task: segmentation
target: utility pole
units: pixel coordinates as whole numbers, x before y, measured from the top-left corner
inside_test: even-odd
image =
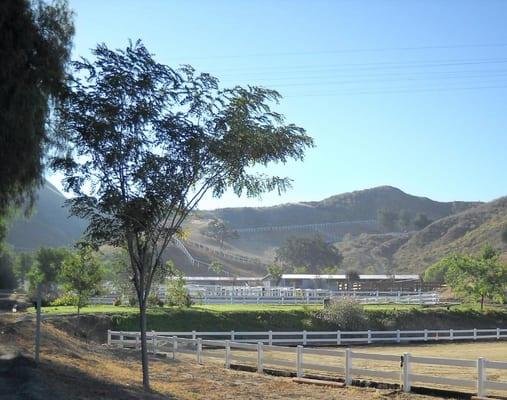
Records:
[[[40,360],[40,337],[41,315],[41,284],[39,284],[37,288],[36,312],[36,320],[35,343],[35,360],[36,366],[39,366]]]

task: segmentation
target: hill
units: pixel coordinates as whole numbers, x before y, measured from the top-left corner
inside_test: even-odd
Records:
[[[505,251],[507,247],[501,240],[501,231],[507,227],[507,197],[498,199],[437,220],[420,231],[403,234],[377,235],[364,234],[354,238],[337,243],[337,245],[344,255],[344,264],[360,270],[368,269],[379,272],[390,270],[409,272],[421,272],[431,264],[452,253],[477,253],[483,245],[488,244]]]
[[[59,247],[72,245],[75,241],[79,239],[86,227],[86,222],[76,217],[70,217],[68,210],[65,206],[66,197],[54,186],[50,183],[46,181],[37,193],[37,197],[33,211],[29,218],[25,218],[20,216],[15,219],[8,230],[7,242],[12,245],[17,249],[24,250],[29,250],[44,246]]]
[[[419,213],[426,214],[430,219],[435,220],[480,204],[476,202],[464,202],[460,201],[446,202],[438,202],[425,197],[414,196],[406,193],[397,188],[389,186],[382,186],[374,188],[350,192],[333,196],[320,201],[292,203],[269,207],[259,207],[229,208],[217,209],[206,214],[217,217],[227,222],[233,227],[238,228],[283,225],[312,224],[334,222],[364,220],[376,220],[378,210],[383,208],[396,211],[405,210],[412,215]]]

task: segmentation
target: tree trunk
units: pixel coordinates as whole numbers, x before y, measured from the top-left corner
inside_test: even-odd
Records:
[[[484,295],[481,295],[480,307],[481,311],[483,311],[484,303]]]
[[[139,299],[140,317],[141,346],[142,365],[143,377],[143,386],[145,390],[150,390],[149,375],[149,366],[146,332],[147,328],[146,311],[146,304],[141,298]]]

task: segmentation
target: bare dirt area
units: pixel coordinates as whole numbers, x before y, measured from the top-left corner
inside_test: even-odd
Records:
[[[337,399],[359,399],[364,400],[385,398],[396,399],[429,399],[429,397],[401,393],[397,391],[360,388],[328,388],[294,383],[291,379],[225,369],[215,362],[199,366],[191,356],[183,356],[175,361],[168,358],[153,359],[151,363],[151,374],[153,393],[147,394],[141,388],[141,371],[137,353],[127,350],[111,349],[91,341],[87,342],[59,329],[50,321],[44,322],[42,329],[41,366],[36,370],[33,361],[33,344],[34,324],[31,318],[16,318],[4,315],[0,317],[0,399],[151,399]]]

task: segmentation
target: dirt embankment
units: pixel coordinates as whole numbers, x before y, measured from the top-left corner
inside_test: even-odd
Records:
[[[152,358],[150,373],[153,392],[147,393],[142,390],[140,361],[137,352],[110,348],[90,341],[85,341],[58,328],[54,321],[46,320],[42,325],[41,352],[41,365],[36,369],[33,360],[34,318],[14,318],[0,315],[0,399],[58,400],[63,399],[123,399],[146,399],[150,400],[169,399],[207,399],[211,400],[238,399],[335,399],[366,400],[383,398],[400,399],[426,399],[427,397],[400,393],[396,391],[379,391],[374,389],[352,388],[330,388],[299,385],[286,378],[224,369],[215,364],[199,365],[195,362],[195,357],[185,356],[175,361],[168,359]]]

